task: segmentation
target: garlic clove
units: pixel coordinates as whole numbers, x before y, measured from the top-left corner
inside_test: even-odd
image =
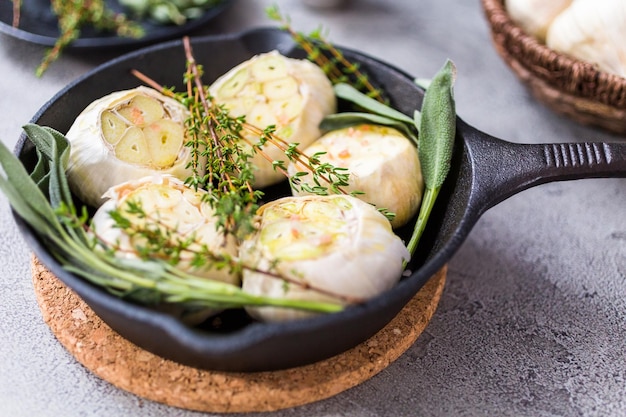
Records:
[[[156,99],[146,95],[135,95],[126,103],[117,107],[117,114],[124,118],[128,123],[137,126],[144,126],[155,122],[162,119],[164,115],[164,109],[161,103]]]
[[[115,113],[111,111],[104,111],[101,115],[101,122],[102,134],[105,141],[114,146],[118,143],[123,136],[125,132],[129,129],[128,123]]]
[[[127,129],[115,146],[114,154],[117,159],[132,164],[143,165],[147,165],[151,164],[151,158],[148,144],[146,143],[146,139],[142,129],[136,126],[132,126],[127,128]]]
[[[179,123],[166,119],[160,119],[143,128],[145,138],[154,167],[158,169],[165,169],[173,165],[176,161],[183,146],[185,135],[185,127]]]
[[[257,59],[253,59],[250,66],[250,72],[253,78],[260,82],[279,79],[286,77],[290,72],[287,68],[287,62],[281,55],[275,54],[262,54]]]

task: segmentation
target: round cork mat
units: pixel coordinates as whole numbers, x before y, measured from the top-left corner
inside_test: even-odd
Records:
[[[417,294],[386,327],[365,342],[337,356],[312,364],[280,371],[248,373],[236,373],[196,369],[164,359],[138,347],[120,336],[107,325],[74,293],[33,256],[31,266],[36,297],[44,319],[63,346],[82,364],[97,376],[124,390],[146,399],[189,410],[219,413],[264,412],[304,405],[334,396],[369,379],[392,363],[412,345],[428,324],[438,304],[445,283],[446,267],[433,276]]]

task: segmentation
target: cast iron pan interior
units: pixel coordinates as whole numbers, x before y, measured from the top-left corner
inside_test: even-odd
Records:
[[[519,145],[492,138],[459,120],[452,167],[415,257],[407,267],[412,273],[391,290],[362,305],[351,307],[340,313],[281,324],[254,323],[241,312],[224,313],[221,327],[188,328],[172,317],[149,308],[124,301],[63,270],[42,245],[41,239],[32,232],[16,214],[16,220],[33,251],[52,272],[81,296],[101,318],[124,337],[147,350],[186,365],[208,369],[232,371],[260,371],[282,369],[311,363],[345,351],[372,336],[394,317],[432,275],[451,258],[483,212],[505,198],[528,187],[548,181],[590,177],[626,176],[626,146],[622,144]],[[91,102],[113,91],[136,87],[139,83],[130,73],[130,69],[138,69],[162,84],[181,87],[185,63],[182,41],[172,41],[131,53],[97,68],[61,91],[34,116],[33,122],[66,132],[77,115]],[[295,46],[289,35],[275,29],[258,29],[235,35],[193,39],[194,56],[205,68],[205,82],[209,83],[232,67],[256,54],[276,49],[286,55],[304,58],[304,53]],[[408,114],[421,107],[422,92],[413,82],[413,78],[392,66],[357,52],[343,49],[347,58],[359,62],[372,79],[388,93],[394,107]],[[32,166],[34,159],[33,145],[22,135],[15,151],[27,166]],[[266,193],[274,197],[288,193],[283,187],[275,187]],[[412,226],[398,233],[407,240]]]

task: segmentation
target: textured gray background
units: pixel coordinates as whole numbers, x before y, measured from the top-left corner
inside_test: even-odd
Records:
[[[399,360],[368,382],[328,400],[274,414],[280,416],[626,416],[626,220],[626,179],[601,179],[546,184],[518,194],[485,213],[449,266],[449,277],[441,303],[425,334]],[[535,102],[493,51],[479,0],[353,0],[346,9],[327,11],[309,9],[294,0],[277,2],[300,30],[309,31],[322,24],[333,42],[365,51],[420,77],[431,77],[448,57],[455,61],[459,72],[456,91],[458,113],[465,121],[493,135],[517,142],[562,142],[619,138],[557,116]],[[201,415],[147,401],[117,389],[94,376],[74,360],[55,339],[41,318],[30,281],[29,250],[17,233],[4,196],[0,198],[0,416],[196,416]],[[66,55],[40,80],[32,73],[45,49],[2,36],[0,40],[0,139],[13,147],[22,127],[45,102],[69,82],[115,54]],[[262,10],[274,1],[238,0],[228,13],[201,33],[233,32],[243,28],[270,25]]]

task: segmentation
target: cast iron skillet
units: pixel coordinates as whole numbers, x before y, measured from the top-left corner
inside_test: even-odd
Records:
[[[16,213],[17,223],[34,252],[49,269],[80,296],[108,324],[123,336],[143,348],[161,356],[193,367],[231,371],[257,371],[281,369],[312,363],[339,353],[357,345],[384,327],[414,295],[428,279],[450,260],[483,212],[508,197],[532,186],[551,181],[593,177],[626,177],[626,143],[593,143],[526,145],[509,143],[478,131],[459,119],[452,167],[415,257],[408,266],[412,273],[391,290],[362,305],[349,308],[340,313],[282,324],[255,323],[240,312],[224,313],[221,327],[189,328],[171,316],[119,299],[63,270],[43,246],[41,239],[32,232]],[[172,41],[128,54],[99,67],[62,90],[35,115],[31,121],[66,132],[79,112],[91,102],[113,91],[134,87],[140,84],[130,73],[131,68],[138,69],[165,85],[180,85],[185,64],[182,42]],[[286,33],[273,29],[258,29],[241,34],[193,39],[194,54],[205,69],[205,82],[210,82],[227,70],[255,54],[275,49],[286,55],[305,57]],[[363,69],[391,96],[393,106],[408,114],[421,107],[422,91],[414,85],[412,77],[387,64],[354,51],[343,50],[349,59],[360,62]],[[15,151],[27,166],[32,166],[34,159],[33,145],[22,135]],[[266,191],[273,197],[287,192],[280,186]],[[409,230],[400,230],[399,234],[407,239]]]

